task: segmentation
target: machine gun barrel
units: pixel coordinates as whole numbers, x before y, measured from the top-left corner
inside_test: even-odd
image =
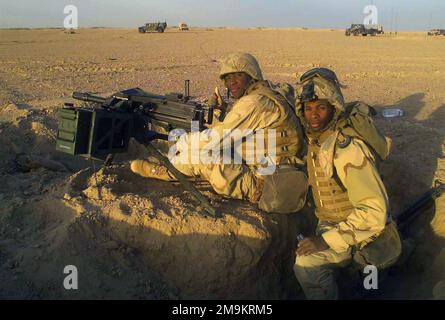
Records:
[[[89,93],[85,92],[73,92],[72,97],[75,99],[84,101],[88,102],[101,103],[105,103],[107,99],[99,96],[95,96]]]

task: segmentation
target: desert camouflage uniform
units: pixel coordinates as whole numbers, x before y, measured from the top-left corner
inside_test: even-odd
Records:
[[[336,111],[333,119],[322,132],[313,132],[305,121],[302,103],[297,103],[297,113],[305,126],[308,143],[307,163],[309,180],[316,206],[316,215],[319,221],[316,234],[322,237],[329,246],[329,249],[305,256],[297,256],[294,267],[294,272],[308,299],[338,299],[338,292],[333,267],[344,267],[352,261],[352,251],[361,249],[381,235],[378,243],[382,248],[373,259],[379,262],[379,267],[385,267],[393,263],[400,254],[400,239],[388,213],[388,197],[384,186],[376,167],[377,154],[359,137],[346,135],[337,125],[339,116],[344,110],[344,102],[339,86],[320,77],[314,77],[313,81],[317,99],[326,99],[334,106]]]
[[[236,199],[246,199],[252,202],[259,202],[262,194],[265,178],[258,174],[257,170],[260,166],[256,159],[251,164],[246,164],[245,144],[242,140],[234,141],[234,144],[241,143],[243,152],[240,156],[244,164],[230,164],[214,163],[210,164],[189,162],[184,163],[183,158],[190,160],[194,157],[189,154],[195,135],[199,135],[199,149],[207,148],[214,149],[208,144],[216,144],[218,149],[223,150],[226,139],[232,139],[225,130],[249,130],[253,132],[263,129],[265,133],[264,143],[267,144],[267,131],[271,129],[276,130],[276,159],[274,163],[278,165],[287,164],[302,164],[301,155],[304,143],[301,126],[292,109],[295,102],[282,94],[267,81],[263,80],[260,68],[254,57],[249,54],[241,53],[229,55],[221,64],[220,77],[222,80],[226,74],[237,72],[244,72],[250,76],[252,80],[243,96],[236,101],[229,109],[223,122],[216,122],[206,134],[196,132],[182,135],[175,146],[176,156],[170,160],[177,169],[187,176],[199,177],[208,181],[217,193]],[[303,180],[300,193],[305,198],[307,185]],[[215,132],[219,135],[220,139],[216,141],[207,139]]]

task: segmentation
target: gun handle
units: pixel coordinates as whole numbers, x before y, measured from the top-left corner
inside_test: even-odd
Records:
[[[221,110],[218,120],[219,122],[223,122],[225,118],[227,111],[227,110],[228,109],[225,108],[221,109]]]
[[[207,124],[211,125],[213,122],[214,111],[214,107],[212,106],[210,106],[208,110],[207,120]]]

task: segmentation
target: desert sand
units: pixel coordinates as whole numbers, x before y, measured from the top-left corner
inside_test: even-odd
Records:
[[[57,128],[57,112],[70,98],[73,91],[88,91],[104,95],[137,86],[153,93],[182,92],[185,79],[191,79],[191,94],[204,101],[217,86],[224,89],[218,78],[218,60],[233,51],[248,51],[257,57],[266,79],[296,85],[297,77],[310,68],[320,66],[332,68],[346,87],[343,92],[347,101],[362,100],[375,107],[379,113],[388,106],[404,109],[404,117],[385,119],[380,115],[374,118],[380,129],[393,140],[392,154],[382,166],[382,174],[390,196],[391,212],[395,216],[431,187],[435,179],[445,180],[444,140],[445,136],[445,37],[427,37],[426,32],[389,34],[375,37],[346,37],[342,30],[250,29],[201,28],[184,32],[168,29],[165,33],[141,34],[132,29],[78,29],[74,35],[59,29],[22,30],[0,30],[0,298],[59,299],[95,298],[153,299],[252,298],[297,299],[304,297],[292,272],[296,234],[312,228],[311,207],[292,215],[268,215],[246,202],[225,199],[215,194],[204,183],[198,187],[224,215],[223,219],[206,218],[194,199],[178,185],[141,178],[130,173],[128,160],[146,156],[143,146],[133,143],[128,154],[120,155],[113,166],[104,168],[99,164],[55,151]],[[445,197],[441,197],[409,227],[405,242],[405,255],[373,297],[417,299],[444,298],[445,262]],[[76,265],[79,276],[79,290],[63,289],[64,269],[68,265]]]

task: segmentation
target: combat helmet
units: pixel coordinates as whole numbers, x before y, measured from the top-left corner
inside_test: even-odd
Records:
[[[233,53],[228,56],[221,61],[220,71],[219,76],[222,80],[226,74],[238,72],[243,72],[249,75],[252,79],[257,80],[263,80],[262,73],[258,62],[255,57],[248,53]]]
[[[296,112],[302,122],[306,126],[306,122],[304,115],[303,107],[305,102],[317,100],[327,100],[335,109],[335,113],[333,118],[327,127],[329,127],[333,124],[335,124],[341,114],[345,109],[345,104],[343,95],[341,91],[341,85],[334,71],[326,68],[314,68],[304,73],[300,78],[300,83],[301,87],[296,106]]]
[[[351,137],[359,138],[367,144],[382,160],[386,159],[389,154],[391,146],[391,140],[381,133],[372,120],[372,116],[376,115],[375,109],[368,105],[360,101],[356,101],[345,104],[343,96],[341,92],[341,85],[336,75],[332,70],[324,68],[316,68],[310,70],[301,76],[300,81],[302,88],[299,98],[296,104],[296,111],[298,116],[310,134],[311,130],[305,119],[303,106],[305,102],[317,100],[327,100],[335,109],[335,113],[332,119],[323,130],[330,128],[340,131],[345,140],[339,143],[339,147],[344,147],[351,141]]]

